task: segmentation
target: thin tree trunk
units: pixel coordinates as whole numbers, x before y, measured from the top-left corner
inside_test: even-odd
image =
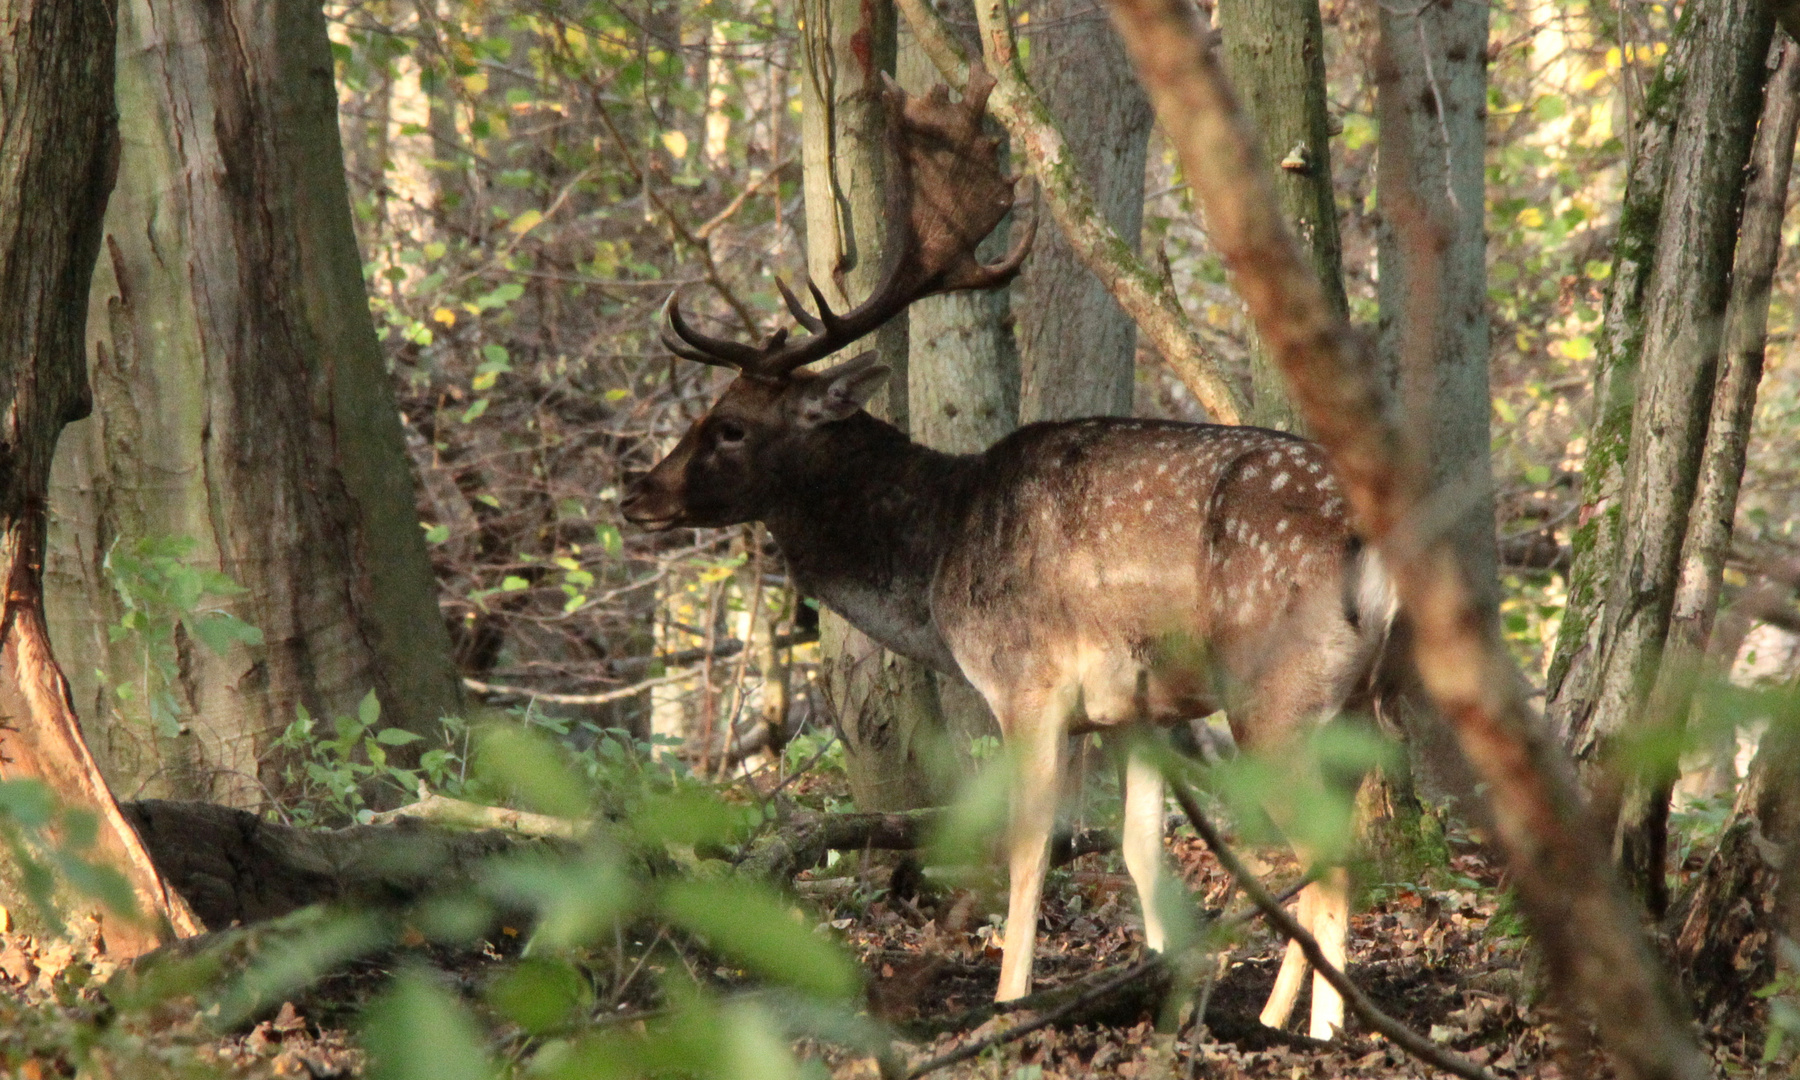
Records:
[[[1439,505],[1434,510],[1463,552],[1484,604],[1498,603],[1497,563],[1490,453],[1489,337],[1485,264],[1485,160],[1487,4],[1477,2],[1380,7],[1376,106],[1380,129],[1378,176],[1379,351],[1419,445],[1428,448]],[[1409,243],[1405,230],[1422,226],[1429,243]]]
[[[102,937],[114,957],[135,957],[171,934],[190,936],[201,928],[184,902],[162,882],[136,832],[126,823],[86,744],[45,626],[41,573],[45,555],[47,490],[54,452],[63,426],[86,415],[91,405],[82,358],[86,297],[101,236],[100,226],[118,166],[118,130],[113,98],[115,5],[111,0],[3,0],[0,4],[0,95],[6,114],[0,129],[0,371],[0,414],[5,417],[0,468],[0,578],[5,584],[0,633],[0,778],[40,778],[63,801],[96,815],[98,852],[127,876],[145,918],[141,923],[100,911]]]
[[[1066,165],[1082,175],[1093,192],[1098,213],[1134,254],[1140,247],[1148,138],[1155,117],[1119,41],[1097,0],[1036,0],[1029,7],[1027,72],[1065,141]],[[1060,227],[1049,221],[1043,225],[1013,294],[1023,370],[1021,418],[1030,421],[1132,413],[1137,327],[1078,256]]]
[[[461,704],[417,516],[414,490],[390,383],[367,306],[347,198],[326,29],[319,7],[304,0],[200,5],[187,0],[128,0],[119,10],[119,97],[126,135],[118,189],[106,216],[106,245],[89,299],[96,414],[67,439],[55,466],[49,604],[58,645],[71,657],[71,680],[117,786],[244,804],[258,803],[279,783],[268,745],[303,705],[318,717],[346,714],[373,688],[383,705],[385,723],[428,735]],[[179,677],[164,680],[184,722],[176,729],[152,732],[143,694],[122,699],[114,688],[163,678],[147,668],[141,635],[112,640],[123,610],[106,565],[116,545],[169,536],[191,539],[190,566],[230,576],[248,591],[218,603],[262,632],[263,642],[217,654],[177,627],[172,646]]]
[[[884,0],[809,0],[802,7],[803,152],[809,274],[838,312],[873,293],[886,259],[887,134],[880,92],[882,73],[894,73],[897,48],[895,9]],[[902,810],[928,805],[941,794],[926,765],[942,720],[935,714],[931,675],[918,664],[889,653],[831,611],[820,618],[825,694],[845,743],[847,772],[856,805],[865,810]],[[895,318],[875,333],[872,346],[894,373],[870,409],[906,431],[909,422],[908,319]]]
[[[1603,623],[1599,616],[1618,547],[1619,511],[1643,341],[1645,290],[1656,262],[1658,230],[1674,132],[1683,99],[1683,79],[1691,61],[1696,38],[1679,34],[1647,93],[1626,183],[1594,368],[1594,411],[1583,469],[1582,504],[1571,540],[1572,557],[1568,596],[1546,681],[1546,715],[1566,739],[1592,707]]]
[[[1677,735],[1683,731],[1718,606],[1724,563],[1729,552],[1752,415],[1763,370],[1771,287],[1781,248],[1781,234],[1800,112],[1800,49],[1782,33],[1769,54],[1774,73],[1767,85],[1749,167],[1725,321],[1724,341],[1696,487],[1688,517],[1665,643],[1646,711],[1646,722]],[[1651,913],[1660,915],[1667,906],[1666,862],[1668,802],[1679,773],[1678,759],[1653,763],[1646,772],[1630,779],[1620,809],[1617,844],[1628,872],[1641,866],[1641,889]]]
[[[1761,107],[1773,21],[1760,0],[1720,0],[1688,6],[1678,33],[1693,38],[1691,63],[1681,82],[1683,98],[1670,142],[1653,263],[1642,300],[1643,329],[1623,480],[1616,503],[1617,535],[1611,565],[1583,571],[1602,574],[1608,583],[1588,636],[1595,651],[1581,689],[1591,697],[1572,701],[1568,682],[1557,699],[1569,720],[1571,745],[1590,791],[1599,793],[1602,819],[1615,821],[1621,795],[1611,751],[1618,738],[1643,716],[1667,637],[1711,411],[1746,169]],[[1633,827],[1618,836],[1617,852],[1628,882],[1645,898],[1660,903],[1654,845]],[[1589,453],[1615,453],[1617,446],[1594,446]]]
[[[1265,152],[1281,164],[1274,183],[1283,214],[1315,265],[1330,304],[1347,319],[1348,305],[1342,278],[1342,255],[1330,159],[1323,26],[1318,0],[1220,0],[1218,11],[1223,60],[1246,110],[1260,132]],[[1297,419],[1281,376],[1261,343],[1252,343],[1250,424],[1296,431]]]

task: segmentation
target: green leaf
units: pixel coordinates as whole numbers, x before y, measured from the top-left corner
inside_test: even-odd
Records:
[[[477,298],[474,302],[479,309],[486,310],[503,308],[522,295],[524,290],[521,284],[514,282],[505,282],[491,291]]]
[[[590,806],[585,786],[546,737],[521,727],[495,724],[484,728],[479,737],[476,758],[477,770],[534,810],[562,817],[582,817]]]
[[[500,586],[500,591],[505,592],[521,591],[529,588],[531,584],[528,579],[514,575],[508,575],[503,580]]]
[[[375,692],[372,688],[358,704],[358,718],[365,729],[374,727],[381,717],[381,704]]]
[[[495,1009],[531,1034],[542,1034],[564,1025],[591,1006],[594,998],[593,988],[587,978],[566,961],[547,957],[529,957],[489,985],[486,998]]]
[[[705,936],[716,949],[762,976],[822,997],[847,997],[858,990],[858,971],[842,949],[795,920],[790,904],[765,886],[747,881],[690,881],[673,882],[663,893],[661,908],[669,918],[690,931]]]
[[[461,416],[460,422],[467,425],[480,418],[489,408],[491,401],[487,396],[475,401]]]
[[[218,656],[226,656],[232,645],[260,646],[264,641],[263,633],[259,629],[227,613],[219,612],[208,612],[183,620],[187,628]]]
[[[423,740],[421,735],[399,728],[390,727],[382,730],[376,734],[375,738],[382,744],[389,746],[399,746]]]
[[[40,828],[49,823],[55,812],[55,800],[49,787],[40,781],[34,779],[0,780],[0,812],[22,826],[31,829]]]
[[[446,542],[450,534],[449,526],[440,524],[426,527],[425,532],[425,538],[428,544],[437,545]]]
[[[369,1006],[364,1018],[363,1043],[371,1057],[366,1075],[372,1080],[486,1080],[497,1075],[478,1026],[468,1009],[425,974],[417,971],[402,974],[390,991]]]

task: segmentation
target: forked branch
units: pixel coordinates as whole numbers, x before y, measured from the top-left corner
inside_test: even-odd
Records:
[[[757,378],[779,378],[845,347],[880,327],[918,299],[943,292],[999,287],[1016,276],[1035,236],[1035,217],[1028,222],[1010,254],[996,264],[981,263],[975,248],[1013,208],[1015,180],[1004,173],[997,158],[998,140],[981,131],[992,79],[971,79],[960,102],[951,102],[946,88],[940,85],[923,97],[911,97],[889,78],[882,91],[897,166],[887,213],[894,255],[873,295],[842,315],[833,311],[816,285],[807,282],[816,311],[810,311],[783,282],[777,282],[788,308],[807,335],[794,340],[784,327],[756,346],[701,334],[683,317],[675,294],[666,303],[663,343],[677,355],[694,361],[733,368]]]

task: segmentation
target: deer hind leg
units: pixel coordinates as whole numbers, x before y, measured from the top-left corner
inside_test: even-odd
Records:
[[[1265,1026],[1279,1029],[1285,1027],[1291,1015],[1310,965],[1297,942],[1289,941],[1273,987],[1259,1018]],[[1310,929],[1316,904],[1316,882],[1301,890],[1297,901],[1296,920],[1302,927]]]
[[[1164,813],[1164,779],[1160,769],[1141,748],[1134,746],[1129,750],[1126,767],[1122,844],[1123,857],[1142,904],[1146,946],[1160,953],[1165,947],[1165,931],[1156,902],[1159,880],[1163,865]]]
[[[1333,866],[1307,889],[1315,892],[1312,921],[1307,927],[1317,940],[1325,960],[1340,972],[1346,970],[1350,885],[1348,869]],[[1345,1006],[1342,996],[1315,970],[1310,1017],[1309,1036],[1322,1040],[1332,1040],[1343,1027]]]
[[[1009,861],[1009,904],[997,1001],[1010,1001],[1030,992],[1037,920],[1044,878],[1048,867],[1048,846],[1055,820],[1065,748],[1068,710],[1060,695],[1053,695],[1049,706],[1011,719],[1007,734],[1016,754],[1007,842]]]

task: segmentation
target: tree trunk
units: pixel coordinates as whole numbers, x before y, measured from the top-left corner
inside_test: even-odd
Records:
[[[1723,346],[1696,486],[1686,526],[1665,643],[1644,719],[1676,736],[1683,730],[1717,611],[1724,565],[1730,546],[1751,421],[1764,364],[1771,285],[1781,250],[1781,234],[1800,112],[1800,49],[1782,33],[1768,57],[1775,72],[1767,84],[1749,167],[1726,314]],[[1667,904],[1666,869],[1667,823],[1670,795],[1679,776],[1679,760],[1658,762],[1629,781],[1620,810],[1618,846],[1630,853],[1626,867],[1642,866],[1643,892],[1652,914],[1661,914]]]
[[[100,226],[118,166],[118,130],[113,98],[115,4],[108,0],[5,0],[0,3],[0,34],[9,44],[0,54],[0,97],[7,115],[0,127],[0,346],[0,412],[4,419],[0,477],[0,579],[5,582],[0,639],[0,778],[40,778],[63,802],[90,811],[98,818],[98,853],[124,873],[146,918],[142,923],[99,912],[106,947],[116,957],[135,956],[170,934],[189,935],[200,929],[184,902],[163,884],[139,838],[122,816],[86,744],[45,626],[41,576],[46,544],[46,501],[53,455],[63,426],[86,415],[91,405],[82,359],[86,296],[101,236]]]
[[[882,73],[894,74],[897,48],[895,9],[885,0],[809,0],[800,7],[804,22],[801,57],[804,180],[809,274],[839,312],[872,294],[889,253],[886,249],[887,134],[880,94]],[[942,793],[930,776],[928,746],[942,727],[932,708],[932,675],[918,664],[889,653],[831,611],[821,614],[821,649],[825,696],[845,742],[847,772],[856,805],[865,810],[902,810],[928,805]],[[894,373],[869,408],[904,430],[908,427],[908,319],[902,315],[873,334],[873,347]]]
[[[245,804],[259,803],[279,782],[268,745],[303,705],[322,718],[347,713],[373,688],[388,724],[431,735],[440,716],[459,710],[460,695],[415,508],[415,493],[389,379],[367,307],[346,193],[329,44],[321,11],[306,0],[202,4],[187,0],[128,0],[119,10],[119,98],[127,140],[89,304],[96,413],[67,439],[56,463],[52,499],[56,521],[48,600],[59,647],[71,658],[72,682],[116,787]],[[187,566],[235,579],[246,592],[206,599],[261,630],[261,644],[234,644],[221,654],[193,639],[182,600],[148,614],[169,632],[160,647],[145,628],[114,640],[125,609],[109,564],[138,540],[191,541]],[[149,699],[158,693],[177,716],[153,730]]]
[[[1618,502],[1623,482],[1644,332],[1643,311],[1645,290],[1657,257],[1658,228],[1674,130],[1682,102],[1683,79],[1691,61],[1696,39],[1690,35],[1676,35],[1667,58],[1646,93],[1620,217],[1594,370],[1594,412],[1583,469],[1582,504],[1571,540],[1572,557],[1568,597],[1546,680],[1546,715],[1566,740],[1592,705],[1602,626],[1599,616],[1606,586],[1618,548],[1619,524]]]
[[[1484,605],[1498,604],[1497,559],[1490,453],[1489,339],[1484,232],[1487,5],[1478,2],[1380,7],[1376,106],[1380,132],[1378,173],[1379,349],[1382,365],[1393,379],[1412,435],[1431,462],[1439,514],[1464,555],[1466,568]],[[1410,235],[1429,237],[1426,243],[1407,243]]]
[[[1594,651],[1580,685],[1564,680],[1553,703],[1567,719],[1571,744],[1589,789],[1601,796],[1602,820],[1615,820],[1621,791],[1609,772],[1614,741],[1639,718],[1648,699],[1668,631],[1711,410],[1746,168],[1759,115],[1773,22],[1765,6],[1755,0],[1720,0],[1688,6],[1677,33],[1692,39],[1690,67],[1679,76],[1682,99],[1670,140],[1652,265],[1643,291],[1635,393],[1622,480],[1615,503],[1590,511],[1619,515],[1610,563],[1580,566],[1599,555],[1595,547],[1577,553],[1577,575],[1607,582],[1580,622]],[[1618,837],[1617,852],[1629,885],[1654,902],[1661,873],[1652,846],[1633,826]],[[1623,370],[1615,369],[1608,395],[1618,398]],[[1594,444],[1589,455],[1616,453],[1617,446]]]
[[[1063,135],[1070,165],[1088,180],[1101,214],[1134,253],[1141,235],[1147,144],[1154,116],[1114,30],[1094,0],[1037,0],[1030,6],[1028,71],[1031,81]],[[1021,418],[1026,421],[1132,413],[1137,329],[1097,277],[1080,261],[1060,227],[1046,220],[1013,293],[1023,371]]]
[[[1330,159],[1323,26],[1318,0],[1221,0],[1218,7],[1223,59],[1245,109],[1261,134],[1265,152],[1280,165],[1275,181],[1277,198],[1290,227],[1310,254],[1330,302],[1341,315],[1348,317],[1348,305],[1342,278],[1342,256]],[[1252,343],[1250,424],[1297,431],[1297,419],[1280,375],[1262,344]]]

